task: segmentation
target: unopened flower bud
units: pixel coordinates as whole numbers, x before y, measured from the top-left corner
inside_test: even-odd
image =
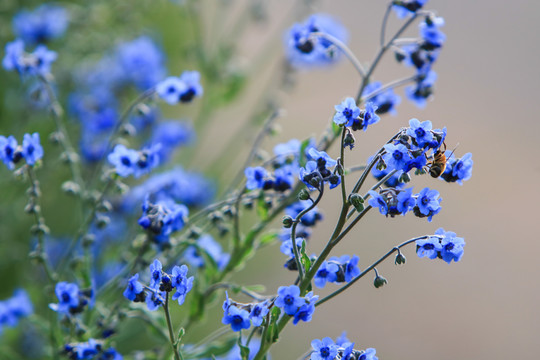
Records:
[[[49,141],[53,144],[56,144],[54,145],[61,143],[64,139],[64,135],[60,132],[56,131],[56,132],[51,133],[49,137]]]
[[[344,147],[350,146],[348,147],[352,150],[355,144],[355,139],[353,134],[349,132],[345,135],[344,142]]]
[[[405,172],[401,174],[398,181],[403,183],[407,183],[411,181],[411,178],[409,174]]]
[[[396,265],[401,265],[406,263],[406,259],[404,255],[401,252],[396,255],[395,262]]]
[[[78,195],[80,192],[80,186],[76,183],[72,181],[67,181],[63,183],[61,187],[64,192],[69,195]]]
[[[298,199],[301,200],[306,200],[310,199],[310,195],[308,190],[306,189],[302,189],[299,193],[298,195]]]
[[[377,275],[374,280],[374,286],[377,288],[379,288],[388,283],[387,279],[379,275]]]
[[[349,200],[351,204],[356,210],[356,211],[360,212],[364,210],[364,204],[363,206],[364,201],[363,197],[357,193],[353,193],[349,196]]]
[[[45,224],[39,223],[41,224],[36,224],[31,227],[31,231],[32,235],[37,236],[47,235],[49,233],[49,229]]]
[[[93,245],[95,241],[95,235],[87,233],[87,234],[84,235],[82,239],[82,246],[85,248],[87,248]]]
[[[283,226],[286,228],[291,228],[294,222],[294,221],[291,216],[285,215],[282,219]]]
[[[101,215],[98,214],[96,217],[96,224],[99,229],[103,229],[104,228],[109,224],[110,220],[111,219],[107,216]]]

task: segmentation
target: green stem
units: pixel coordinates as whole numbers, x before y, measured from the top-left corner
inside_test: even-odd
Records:
[[[178,349],[175,339],[169,311],[169,292],[167,292],[166,295],[165,299],[164,310],[168,328],[170,342],[174,352],[175,360],[182,360],[182,357]]]
[[[316,32],[310,34],[310,36],[323,38],[327,40],[337,47],[338,49],[342,51],[362,78],[366,78],[366,72],[360,62],[354,54],[346,44],[342,42],[338,39],[330,35],[325,33]]]

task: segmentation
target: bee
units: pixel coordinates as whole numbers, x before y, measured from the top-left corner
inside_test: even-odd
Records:
[[[444,150],[438,149],[433,155],[433,160],[429,164],[429,173],[433,178],[437,178],[441,176],[445,171],[448,158],[450,158],[456,149],[459,144],[454,148],[447,158],[445,154],[446,149],[446,145],[443,141]]]

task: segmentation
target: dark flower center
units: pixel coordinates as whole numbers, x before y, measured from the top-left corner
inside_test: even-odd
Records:
[[[125,166],[131,166],[131,162],[129,158],[125,156],[123,157],[121,157],[121,163]]]

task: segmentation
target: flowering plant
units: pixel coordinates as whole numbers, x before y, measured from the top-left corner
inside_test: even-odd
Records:
[[[346,160],[355,149],[356,137],[364,136],[389,114],[396,115],[402,98],[395,92],[405,85],[405,98],[422,109],[432,97],[437,76],[433,68],[447,37],[441,30],[444,20],[425,8],[427,1],[391,0],[384,13],[379,46],[373,61],[366,66],[346,44],[351,35],[335,17],[316,13],[289,27],[284,36],[285,76],[348,61],[360,78],[357,94],[340,94],[321,138],[285,139],[273,148],[273,155],[262,155],[262,142],[272,134],[276,121],[284,114],[274,102],[252,117],[264,120],[237,174],[225,191],[219,188],[225,180],[182,168],[195,154],[187,147],[195,142],[196,133],[203,133],[215,110],[237,99],[248,76],[229,70],[238,50],[233,43],[219,43],[217,50],[204,47],[201,9],[195,0],[164,5],[179,17],[189,17],[193,42],[179,45],[188,50],[181,60],[191,65],[169,77],[164,51],[155,37],[144,35],[114,44],[92,61],[78,63],[75,42],[60,46],[57,39],[71,37],[69,27],[99,26],[99,21],[83,13],[113,16],[123,5],[43,5],[35,9],[18,11],[12,20],[15,38],[6,43],[2,64],[12,83],[23,82],[9,91],[30,94],[9,109],[15,114],[29,108],[33,117],[49,113],[51,120],[8,125],[0,139],[0,159],[21,183],[28,185],[26,212],[32,216],[31,239],[26,245],[33,268],[23,268],[32,276],[20,281],[21,289],[0,303],[1,327],[16,327],[25,318],[34,319],[25,330],[36,334],[40,344],[25,350],[14,346],[10,350],[17,358],[120,359],[124,358],[227,359],[270,359],[270,351],[289,322],[300,328],[317,316],[317,309],[372,272],[376,289],[388,283],[376,268],[393,254],[396,266],[406,264],[403,248],[412,243],[418,256],[458,263],[463,256],[465,241],[455,233],[442,229],[401,242],[371,264],[364,264],[361,254],[338,254],[335,249],[373,208],[388,218],[409,214],[429,222],[442,211],[442,194],[434,188],[441,182],[462,184],[471,177],[473,161],[470,152],[460,157],[446,149],[447,128],[414,118],[406,122],[372,154],[365,154],[365,164],[353,166]],[[285,256],[283,272],[293,272],[295,280],[270,291],[233,282],[235,276],[262,247],[277,244]],[[378,360],[376,349],[350,340],[344,334],[338,338],[314,339],[303,357],[318,360]],[[332,232],[319,254],[309,250],[318,226],[324,219],[320,201],[330,196],[342,205]],[[413,75],[386,84],[373,80],[382,58],[392,52],[399,63],[413,69]],[[221,328],[201,340],[194,329],[222,303]],[[195,122],[163,118],[174,107],[183,114],[197,113]],[[419,176],[430,177],[434,184],[416,191],[410,184]],[[395,12],[399,30],[387,37],[387,25]],[[412,38],[401,37],[412,24],[418,24],[419,36]],[[244,155],[225,153],[219,164]],[[338,287],[324,297],[318,292],[329,285]],[[282,231],[276,231],[275,219],[282,217]],[[261,16],[261,4],[250,11]],[[89,42],[106,43],[89,35]],[[35,291],[45,283],[43,292]],[[148,330],[153,338],[145,339]]]

